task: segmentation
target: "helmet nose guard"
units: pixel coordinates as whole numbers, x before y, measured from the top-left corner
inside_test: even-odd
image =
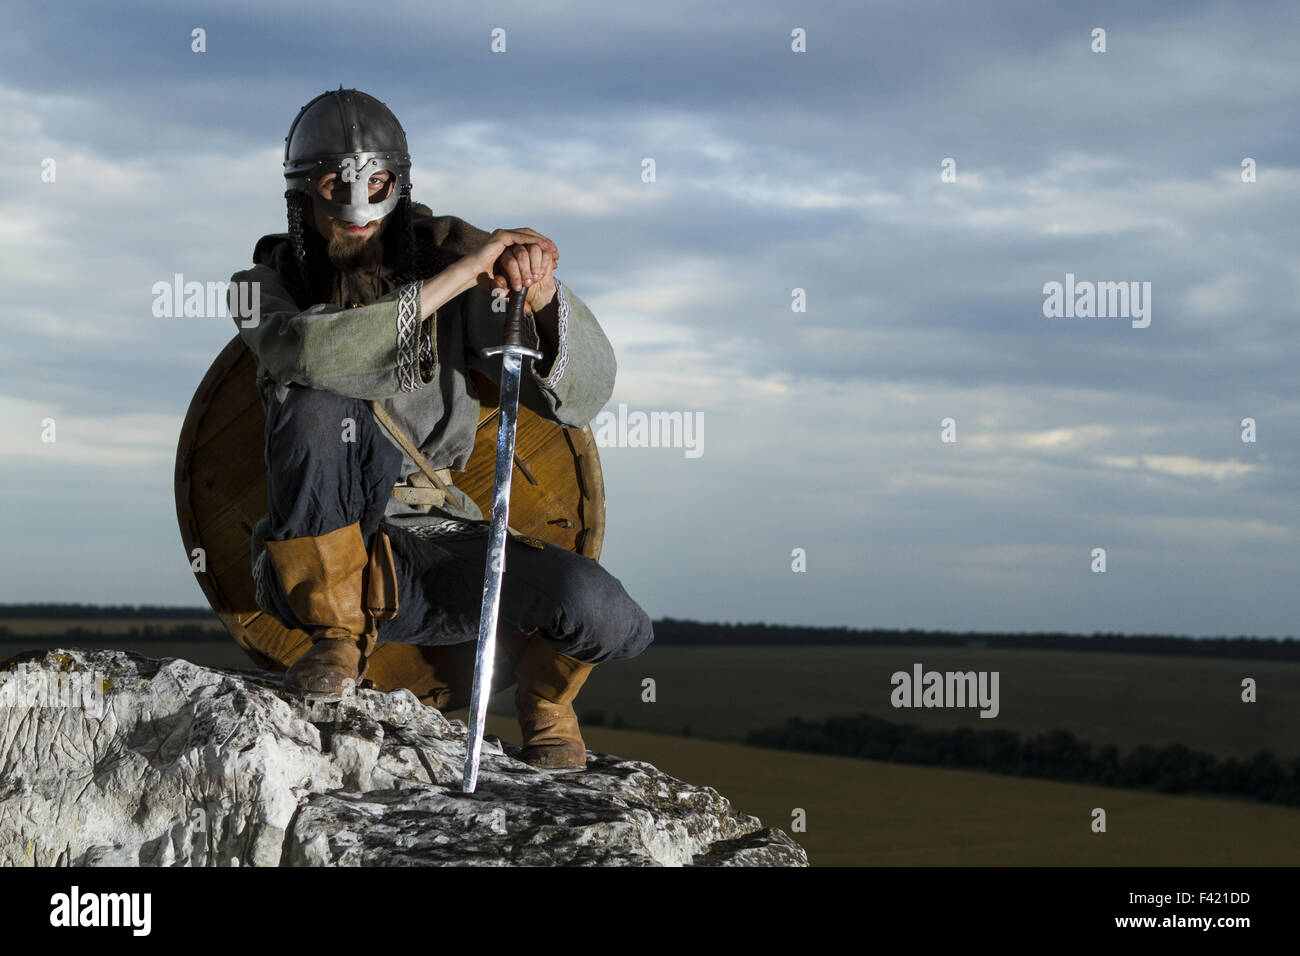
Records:
[[[328,216],[362,226],[388,215],[410,188],[410,160],[404,129],[384,103],[358,90],[340,89],[319,95],[300,110],[285,139],[284,174],[287,186],[286,195],[296,192],[308,193]],[[349,187],[349,202],[338,202],[320,191],[317,182],[328,172],[336,172]],[[383,200],[371,202],[367,182],[376,172],[386,169],[392,176],[392,184]]]

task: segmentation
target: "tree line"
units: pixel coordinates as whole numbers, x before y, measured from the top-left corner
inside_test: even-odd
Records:
[[[1025,737],[1007,729],[979,731],[964,727],[948,730],[925,730],[911,724],[897,724],[865,714],[814,721],[791,717],[784,726],[763,728],[749,732],[745,742],[751,745],[917,765],[990,771],[1009,775],[1170,793],[1250,797],[1262,802],[1300,806],[1300,756],[1280,761],[1271,751],[1262,750],[1248,760],[1224,759],[1177,744],[1158,747],[1141,744],[1122,756],[1115,745],[1097,746],[1060,729]]]
[[[104,605],[73,603],[17,603],[13,604],[0,604],[0,618],[15,619],[97,619],[101,620],[142,619],[210,619],[215,615],[209,607],[184,607],[149,605]]]
[[[1048,649],[1283,660],[1300,660],[1300,640],[1290,637],[1280,639],[1245,636],[1194,638],[1185,636],[1103,633],[1080,635],[1058,632],[1009,633],[932,631],[913,629],[859,629],[844,627],[813,627],[748,623],[711,623],[665,618],[653,622],[656,643],[704,645],[798,645],[844,646],[976,647],[1015,649]]]
[[[1222,636],[1203,638],[1169,635],[1102,633],[1081,635],[1058,632],[1005,633],[797,626],[759,623],[703,622],[666,617],[653,622],[656,642],[662,645],[917,647],[970,647],[1043,650],[1047,649],[1249,659],[1300,660],[1300,641],[1293,637]],[[153,619],[214,619],[210,608],[145,605],[31,604],[0,604],[0,619],[19,620],[52,619],[94,620]],[[190,636],[183,628],[173,635],[149,635],[149,639],[187,640]],[[11,627],[10,632],[21,633],[20,627]]]
[[[149,625],[133,626],[123,631],[108,632],[98,629],[73,626],[57,633],[35,635],[12,629],[8,625],[0,626],[0,641],[29,641],[47,644],[54,642],[88,645],[105,644],[117,646],[134,642],[198,642],[227,641],[232,640],[225,632],[214,628],[209,624],[196,623],[164,627]]]

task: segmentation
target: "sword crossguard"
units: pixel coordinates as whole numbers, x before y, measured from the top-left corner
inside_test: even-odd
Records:
[[[484,358],[502,354],[511,354],[531,357],[538,360],[543,358],[543,353],[530,347],[525,343],[523,333],[523,315],[527,289],[521,289],[510,293],[507,309],[507,315],[504,332],[504,341],[502,345],[487,347],[480,351]]]

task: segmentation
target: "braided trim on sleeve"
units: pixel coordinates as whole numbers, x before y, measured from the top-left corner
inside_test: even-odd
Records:
[[[563,284],[555,277],[556,292],[558,303],[559,354],[550,373],[546,378],[539,381],[541,387],[551,389],[555,386],[563,375],[568,361],[567,324],[569,312],[569,305]]]
[[[421,283],[417,281],[403,286],[399,292],[396,323],[397,383],[402,392],[411,392],[417,390],[429,382],[422,374],[421,361],[421,332],[428,324],[420,322],[420,291]]]

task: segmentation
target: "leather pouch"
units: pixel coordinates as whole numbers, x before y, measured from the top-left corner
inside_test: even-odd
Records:
[[[368,563],[366,569],[365,603],[368,613],[376,620],[387,620],[396,616],[399,605],[395,564],[390,541],[383,529],[377,529],[372,538]]]

